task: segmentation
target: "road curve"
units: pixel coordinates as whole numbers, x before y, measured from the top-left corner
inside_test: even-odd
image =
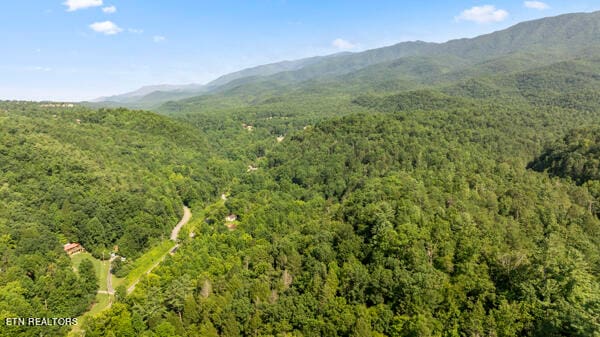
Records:
[[[151,268],[147,270],[145,274],[149,273],[163,261],[167,254],[173,254],[180,245],[176,242],[180,230],[191,218],[192,214],[189,208],[184,206],[183,209],[184,213],[182,218],[172,231],[170,239],[176,243],[169,251],[169,252],[156,261]],[[108,262],[108,269],[106,281],[107,285],[107,290],[98,290],[99,294],[109,294],[109,301],[107,307],[100,309],[103,310],[111,307],[114,299],[110,295],[114,295],[115,292],[112,285],[112,279],[111,266],[112,262],[117,256],[115,255],[110,258]],[[127,294],[131,293],[134,289],[139,280],[138,278],[127,290]],[[72,331],[79,331],[77,325],[74,325]],[[88,311],[80,317],[84,317],[90,313]],[[93,305],[96,306],[97,302]]]
[[[177,239],[179,232],[184,225],[188,223],[192,216],[191,210],[185,206],[183,208],[184,213],[182,218],[172,231],[170,238],[175,244],[169,251],[168,253],[164,255],[151,266],[144,274],[148,274],[158,266],[170,252],[172,255],[178,246]],[[131,286],[127,288],[127,294],[132,293],[140,279],[136,279]]]
[[[178,237],[179,232],[184,225],[191,219],[192,215],[191,211],[188,207],[184,206],[183,209],[184,213],[182,218],[179,223],[175,226],[171,233],[170,240],[176,242]]]
[[[173,229],[171,233],[170,240],[177,242],[178,235],[183,226],[188,223],[192,216],[191,210],[185,206],[183,208],[183,215],[181,219],[177,225]],[[113,260],[118,256],[113,256],[109,261],[109,265],[106,282],[107,284],[107,291],[97,291],[100,293],[106,293],[110,295],[114,295],[114,290],[112,284],[112,278],[111,267]],[[152,266],[145,274],[149,273],[161,263],[165,256],[164,256],[154,264]],[[139,280],[138,278],[127,290],[127,293],[131,293],[135,287]],[[177,243],[168,251],[172,253],[179,245]]]

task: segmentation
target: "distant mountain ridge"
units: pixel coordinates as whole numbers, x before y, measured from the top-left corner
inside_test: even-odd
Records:
[[[419,41],[399,43],[391,46],[354,53],[344,53],[276,63],[246,69],[223,76],[205,85],[173,86],[149,86],[127,94],[113,96],[97,101],[102,104],[121,104],[142,107],[154,107],[168,101],[188,100],[198,96],[211,94],[252,95],[267,91],[282,90],[300,84],[312,88],[321,84],[321,89],[329,87],[347,87],[354,86],[356,90],[397,90],[414,89],[421,85],[429,85],[466,79],[474,75],[487,74],[508,71],[522,71],[585,55],[591,56],[600,51],[600,16],[600,12],[567,14],[519,23],[507,29],[469,39],[457,39],[442,43],[432,43]]]
[[[142,97],[157,91],[198,91],[203,89],[204,85],[199,84],[173,85],[166,84],[162,85],[153,85],[141,87],[141,88],[134,91],[118,95],[103,97],[99,98],[93,101],[105,100],[109,100],[115,98],[125,98]]]
[[[159,103],[165,100],[177,99],[181,99],[194,96],[206,91],[206,87],[200,84],[172,85],[165,84],[163,85],[154,85],[141,87],[141,88],[134,91],[122,94],[97,98],[91,101],[93,104],[121,106],[122,105],[134,107],[146,108],[157,102]]]
[[[155,85],[145,86],[132,92],[116,95],[97,98],[92,101],[94,103],[111,103],[117,105],[121,103],[143,106],[156,101],[161,101],[194,96],[205,92],[241,78],[260,76],[267,76],[286,71],[291,71],[296,70],[330,56],[322,57],[318,56],[309,58],[292,61],[285,61],[243,69],[243,70],[224,75],[206,84],[168,85]],[[333,56],[340,55],[335,53]]]

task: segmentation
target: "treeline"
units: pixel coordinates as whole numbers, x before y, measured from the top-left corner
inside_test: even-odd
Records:
[[[546,171],[552,175],[564,178],[570,178],[580,185],[590,181],[600,181],[600,127],[586,127],[571,130],[566,136],[555,142],[544,150],[542,154],[531,163],[530,167],[539,171]]]
[[[206,223],[197,218],[200,231],[120,304],[86,324],[87,335],[208,336],[460,336],[464,335],[527,336],[590,336],[600,332],[600,269],[600,222],[587,206],[593,197],[587,189],[526,169],[526,164],[534,153],[542,150],[543,143],[583,119],[591,120],[586,111],[567,115],[560,108],[541,110],[524,102],[472,101],[467,98],[451,99],[442,94],[422,92],[419,96],[400,95],[390,98],[364,97],[354,102],[370,107],[371,112],[317,123],[287,136],[284,142],[267,147],[257,171],[245,172],[230,188],[230,197],[205,208]],[[231,232],[225,225],[225,215],[238,214],[238,227]],[[457,102],[447,108],[430,98]]]
[[[0,216],[2,267],[0,304],[7,315],[77,315],[91,301],[92,287],[72,287],[88,278],[75,274],[60,244],[77,239],[97,256],[118,244],[120,253],[131,259],[166,235],[177,218],[181,203],[194,207],[195,238],[185,238],[179,250],[110,309],[82,324],[87,336],[596,336],[600,331],[600,223],[595,210],[597,127],[569,132],[579,126],[597,124],[595,61],[578,60],[518,73],[475,78],[458,83],[414,91],[394,92],[404,83],[385,83],[385,67],[373,78],[357,74],[361,86],[375,88],[355,96],[344,90],[345,83],[314,82],[298,87],[261,85],[167,104],[162,111],[176,114],[176,121],[146,112],[121,110],[47,109],[34,104],[3,103],[0,108]],[[225,216],[235,214],[238,218],[226,228]],[[10,335],[41,332],[15,329]],[[415,74],[427,69],[427,64],[417,64]],[[538,171],[527,169],[533,159]]]
[[[0,311],[4,317],[76,317],[89,307],[98,287],[97,280],[89,283],[95,286],[82,286],[88,278],[85,266],[76,274],[62,246],[68,242],[79,242],[97,258],[108,258],[116,245],[120,255],[133,260],[154,244],[167,237],[180,217],[182,204],[201,203],[216,196],[221,182],[229,180],[227,170],[207,169],[212,150],[206,141],[192,128],[152,113],[120,109],[95,111],[76,106],[46,106],[37,103],[15,102],[1,102],[0,108]],[[1,331],[6,335],[39,335],[43,328],[15,327]],[[64,328],[53,327],[46,333],[53,336],[65,333]]]
[[[594,199],[589,200],[589,209],[600,214],[600,207],[597,206],[600,201],[600,128],[596,126],[592,127],[578,128],[571,130],[562,138],[552,143],[544,149],[541,155],[529,164],[530,168],[540,172],[546,172],[553,176],[569,179],[589,190],[594,197]]]

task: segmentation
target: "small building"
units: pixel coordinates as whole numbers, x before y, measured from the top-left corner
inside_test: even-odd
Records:
[[[228,215],[225,219],[228,222],[233,222],[237,220],[237,215],[233,214]]]
[[[64,251],[69,255],[73,255],[82,252],[86,251],[85,250],[79,243],[68,243],[64,245]]]

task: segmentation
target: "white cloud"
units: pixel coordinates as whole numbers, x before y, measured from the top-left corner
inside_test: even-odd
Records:
[[[111,14],[116,12],[117,10],[115,6],[113,5],[110,6],[104,7],[103,6],[102,10],[104,13]]]
[[[356,47],[356,45],[348,41],[341,38],[338,38],[332,41],[332,46],[340,50],[348,50],[352,49]]]
[[[540,10],[544,10],[549,8],[551,7],[547,4],[543,2],[539,1],[525,1],[524,4],[524,6],[528,8]]]
[[[114,35],[119,33],[123,31],[123,30],[114,23],[110,21],[106,21],[102,22],[97,22],[90,25],[89,27],[93,30],[99,33],[101,33],[107,35]]]
[[[458,21],[471,21],[482,24],[484,23],[499,22],[503,21],[508,17],[509,13],[502,9],[498,9],[492,5],[484,5],[482,6],[476,6],[469,9],[463,11],[459,16],[454,18]]]
[[[44,72],[49,72],[53,70],[53,69],[49,67],[37,66],[30,66],[23,68],[27,71]]]
[[[142,29],[129,28],[128,31],[130,33],[137,34],[141,34],[145,31]]]
[[[164,36],[156,35],[154,36],[153,37],[153,41],[156,43],[164,42],[167,39]]]
[[[103,0],[68,0],[63,3],[63,5],[68,6],[67,11],[74,11],[87,8],[94,7],[102,6],[103,4]]]

